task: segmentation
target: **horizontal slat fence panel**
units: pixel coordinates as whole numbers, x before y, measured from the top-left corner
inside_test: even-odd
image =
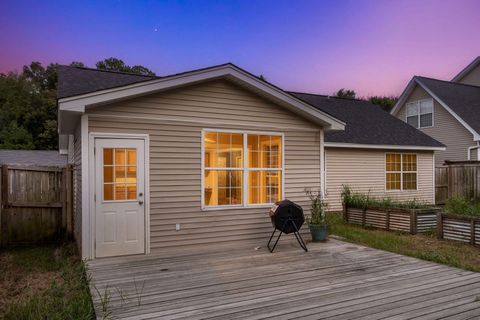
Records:
[[[357,208],[344,205],[344,218],[347,222],[364,226],[368,226],[386,230],[409,232],[413,234],[420,232],[426,232],[435,229],[437,221],[436,213],[440,210],[436,208],[420,209],[392,209],[368,207],[366,208]]]
[[[72,205],[71,178],[72,171],[70,166],[66,168],[27,166],[4,166],[2,168],[2,182],[1,186],[2,192],[0,220],[2,235],[1,247],[61,241],[70,235],[72,218],[71,219],[72,209],[68,207]]]
[[[447,214],[438,213],[437,218],[438,223],[439,227],[437,230],[437,234],[438,238],[458,241],[468,243],[474,245],[480,245],[480,218],[476,218],[457,215]]]

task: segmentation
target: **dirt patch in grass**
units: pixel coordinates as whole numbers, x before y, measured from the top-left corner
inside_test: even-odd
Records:
[[[75,254],[73,245],[65,245],[63,246],[49,246],[30,248],[21,248],[4,251],[0,251],[0,319],[93,319],[93,311],[83,264]]]
[[[60,271],[41,271],[43,270],[27,271],[16,263],[14,255],[10,252],[6,252],[0,255],[0,270],[3,270],[0,274],[0,314],[4,314],[6,306],[16,303],[24,303],[34,296],[42,293],[48,289],[54,281],[59,283],[63,282]]]
[[[367,228],[360,226],[346,223],[341,214],[333,213],[327,214],[327,220],[331,233],[341,237],[350,242],[360,244],[378,249],[397,253],[422,259],[465,269],[473,271],[480,272],[480,248],[463,243],[454,241],[437,239],[433,233],[412,235],[405,233],[387,231],[371,228]]]

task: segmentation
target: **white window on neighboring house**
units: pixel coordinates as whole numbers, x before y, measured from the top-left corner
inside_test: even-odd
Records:
[[[433,126],[433,99],[425,99],[421,100],[410,102],[406,104],[406,122],[416,128],[424,128]]]

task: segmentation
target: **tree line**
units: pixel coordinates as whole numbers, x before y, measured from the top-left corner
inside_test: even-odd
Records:
[[[20,73],[12,72],[5,74],[0,74],[0,149],[23,149],[54,150],[58,149],[57,114],[56,90],[57,86],[57,63],[52,63],[45,67],[39,62],[33,62],[29,65],[24,67]],[[105,70],[135,73],[145,75],[156,75],[150,69],[139,65],[130,66],[120,59],[114,58],[109,58],[96,62],[96,68]],[[69,65],[80,67],[86,67],[82,62],[74,61]]]
[[[370,96],[363,100],[367,100],[373,104],[380,106],[384,111],[389,112],[390,112],[398,100],[398,97],[394,96],[380,96],[374,95],[376,96]],[[333,96],[341,98],[350,99],[357,99],[356,93],[354,90],[342,88],[333,94]]]
[[[33,62],[29,65],[24,66],[20,73],[12,72],[5,74],[0,74],[0,149],[21,149],[54,150],[58,149],[56,88],[57,88],[57,63],[51,63],[45,67],[39,62]],[[120,59],[114,58],[109,58],[96,62],[96,69],[134,73],[144,75],[155,75],[155,73],[146,67],[139,65],[130,66]],[[396,97],[373,96],[368,98],[369,101],[380,106],[383,110],[390,111],[397,99]],[[334,95],[338,97],[354,99],[356,95],[354,90],[339,89]],[[84,62],[74,61],[69,65],[79,67],[85,67]]]

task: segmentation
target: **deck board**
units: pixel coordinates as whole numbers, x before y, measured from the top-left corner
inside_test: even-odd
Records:
[[[238,248],[223,247],[217,250],[203,250],[175,252],[144,256],[133,256],[98,259],[88,262],[88,271],[92,280],[90,286],[97,317],[101,319],[106,311],[116,319],[330,319],[435,319],[443,317],[473,319],[480,317],[480,274],[331,239],[328,243],[309,244],[309,252],[305,253],[292,242],[283,241],[272,255],[264,247],[254,251],[254,246]]]

